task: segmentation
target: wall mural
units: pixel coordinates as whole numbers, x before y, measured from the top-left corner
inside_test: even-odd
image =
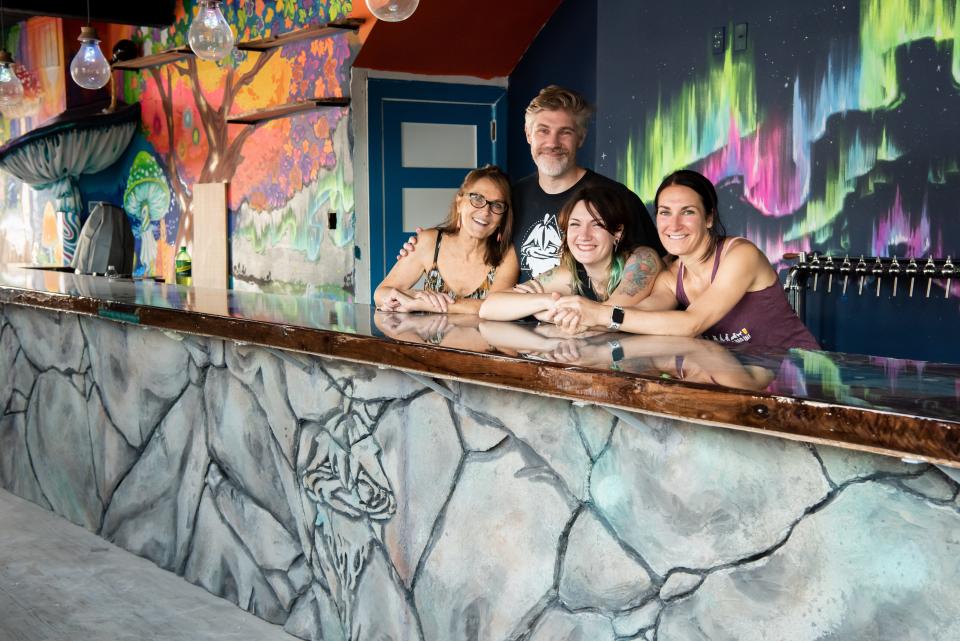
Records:
[[[236,52],[223,64],[208,63],[194,58],[123,75],[123,100],[142,106],[142,130],[124,156],[111,168],[79,181],[84,202],[103,200],[125,207],[134,231],[137,249],[136,275],[172,275],[173,258],[179,245],[191,245],[193,218],[192,186],[199,182],[228,182],[230,251],[235,288],[320,295],[341,300],[352,300],[354,211],[348,108],[326,108],[253,126],[225,124],[226,116],[319,97],[348,95],[349,67],[360,45],[355,34],[347,33],[307,40],[259,53]],[[5,175],[1,184],[5,207],[0,216],[0,261],[61,262],[52,195],[32,192]],[[353,9],[350,0],[316,0],[296,3],[226,0],[222,9],[240,41],[258,39],[345,17]],[[133,38],[145,55],[184,45],[196,2],[186,0],[177,7],[175,23],[168,29],[113,27],[113,36]],[[63,110],[65,85],[62,70],[54,90],[42,89],[42,99],[34,100],[35,121],[4,119],[4,136],[19,135]],[[37,30],[32,19],[10,32],[19,44],[15,55],[29,70],[38,68],[28,55],[52,36],[59,51],[59,30]],[[47,93],[61,100],[53,106]]]
[[[192,231],[192,186],[198,182],[230,182],[229,197],[232,270],[235,287],[294,293],[319,293],[343,299],[352,296],[352,263],[353,197],[347,108],[330,108],[264,123],[260,126],[226,125],[225,116],[322,96],[335,96],[347,94],[349,64],[359,44],[354,36],[346,34],[304,41],[261,53],[235,52],[229,62],[219,65],[192,59],[125,75],[125,100],[142,102],[145,136],[159,156],[173,198],[166,223],[144,227],[146,242],[141,244],[140,257],[144,272],[164,273],[170,269],[177,246],[188,244]],[[343,17],[351,10],[351,2],[264,3],[235,0],[224,3],[224,12],[240,41],[256,39]],[[132,36],[146,54],[185,44],[194,3],[187,1],[187,10],[179,6],[175,23],[169,30],[139,29]],[[337,229],[327,233],[330,212],[337,215]]]
[[[682,8],[615,2],[600,22],[609,46],[629,60],[642,60],[645,64],[599,71],[600,103],[629,105],[634,111],[600,113],[610,149],[598,149],[602,165],[650,202],[662,176],[682,166],[699,169],[718,184],[726,223],[732,232],[750,237],[776,262],[785,251],[806,250],[836,254],[920,257],[955,254],[960,242],[955,201],[960,193],[960,130],[956,125],[960,88],[960,13],[955,0],[863,0],[844,4],[819,1],[799,9],[785,3],[736,2],[722,8],[711,3],[701,14]],[[612,25],[627,16],[643,25],[685,23],[684,37],[642,39]],[[726,24],[728,37],[735,22],[748,22],[749,44],[745,51],[734,51],[731,37],[721,55],[709,52],[710,28]]]
[[[24,88],[24,99],[19,105],[4,108],[0,120],[0,145],[36,128],[52,117],[62,112],[66,104],[64,71],[59,59],[61,47],[60,20],[43,17],[10,26],[2,35],[5,48],[12,53],[15,61],[14,69]],[[61,263],[63,254],[61,234],[54,205],[55,195],[51,192],[35,191],[4,171],[0,174],[0,262],[20,262]]]

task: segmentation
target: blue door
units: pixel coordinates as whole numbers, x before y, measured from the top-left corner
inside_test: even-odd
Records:
[[[506,170],[506,141],[503,128],[506,109],[506,89],[499,87],[370,79],[368,86],[369,124],[371,294],[393,264],[398,250],[417,226],[428,227],[440,224],[446,218],[453,195],[470,169],[490,163],[497,164]]]

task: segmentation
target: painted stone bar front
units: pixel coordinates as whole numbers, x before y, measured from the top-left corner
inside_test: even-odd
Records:
[[[0,485],[307,640],[523,640],[528,641],[699,640],[954,640],[960,638],[960,506],[957,485],[934,466],[640,414],[632,414],[473,384],[429,380],[384,368],[130,325],[75,314],[0,305]]]

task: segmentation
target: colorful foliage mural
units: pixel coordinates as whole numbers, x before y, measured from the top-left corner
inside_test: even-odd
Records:
[[[121,91],[124,101],[141,103],[142,133],[114,167],[79,181],[84,201],[103,200],[125,206],[137,241],[136,274],[171,276],[177,246],[188,245],[194,253],[204,249],[191,246],[195,213],[192,195],[195,183],[227,182],[233,285],[237,288],[323,295],[341,300],[352,300],[354,207],[348,107],[323,108],[253,125],[226,124],[229,116],[312,99],[348,95],[350,66],[360,44],[353,32],[346,30],[332,35],[310,38],[258,53],[237,51],[220,65],[191,58],[137,72],[124,72]],[[9,30],[7,40],[17,58],[40,80],[27,86],[29,112],[2,120],[6,138],[23,133],[65,109],[64,78],[59,59],[64,49],[58,21],[50,20],[57,29],[41,29],[47,22],[32,20]],[[0,214],[0,261],[56,262],[59,241],[51,194],[35,193],[5,175],[0,186],[10,207]],[[260,39],[343,18],[353,9],[350,0],[225,0],[223,10],[239,41]],[[146,55],[184,44],[197,3],[186,0],[177,7],[175,23],[167,30],[110,26],[111,37],[131,37]],[[32,50],[58,53],[50,70],[29,57]]]
[[[153,263],[144,270],[169,274],[176,246],[190,245],[193,221],[192,188],[195,183],[228,182],[234,287],[299,293],[311,291],[342,298],[352,296],[352,251],[343,235],[353,236],[353,196],[347,108],[328,108],[254,125],[227,125],[228,116],[319,97],[346,95],[349,81],[349,67],[359,41],[350,33],[300,41],[260,53],[236,51],[230,60],[218,65],[193,58],[125,75],[125,99],[142,103],[145,136],[161,159],[173,194],[178,225],[175,235],[160,237]],[[351,8],[350,2],[276,2],[229,0],[223,4],[228,23],[236,26],[239,41],[258,39],[344,17]],[[194,8],[192,1],[178,9],[176,22],[167,30],[138,30],[132,35],[146,54],[184,44]],[[341,222],[331,237],[326,234],[330,212]],[[328,251],[319,252],[319,246],[326,238]]]
[[[4,143],[36,128],[64,110],[66,103],[64,72],[60,59],[62,48],[60,34],[60,20],[52,18],[36,18],[27,22],[10,26],[2,36],[4,47],[11,52],[15,60],[14,68],[24,87],[24,98],[20,104],[4,108],[0,122],[0,143]],[[5,172],[0,173],[0,262],[27,262],[60,263],[62,259],[62,245],[54,203],[55,194],[33,190]]]
[[[819,0],[802,6],[769,2],[699,3],[702,7],[623,2],[600,3],[600,62],[608,51],[640,65],[599,67],[598,98],[601,109],[601,164],[649,201],[663,175],[683,166],[701,170],[720,186],[725,219],[732,231],[752,238],[775,263],[785,251],[812,250],[837,254],[923,257],[956,254],[960,244],[956,204],[960,191],[960,128],[956,125],[960,100],[960,15],[957,0],[865,0],[843,4]],[[727,34],[740,21],[749,23],[749,47],[737,52],[729,41],[722,56],[711,53],[708,40],[713,27],[727,23]],[[648,26],[683,25],[682,37],[676,29],[643,39],[621,27],[623,23]]]

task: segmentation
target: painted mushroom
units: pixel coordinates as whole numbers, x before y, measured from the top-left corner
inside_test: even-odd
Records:
[[[139,261],[144,273],[152,275],[157,267],[157,240],[154,234],[154,223],[163,220],[170,209],[171,192],[160,166],[151,154],[145,151],[140,151],[135,158],[130,171],[124,196],[124,208],[129,216],[135,221],[133,233],[141,239]],[[160,228],[161,242],[165,243],[165,227],[161,223]]]

